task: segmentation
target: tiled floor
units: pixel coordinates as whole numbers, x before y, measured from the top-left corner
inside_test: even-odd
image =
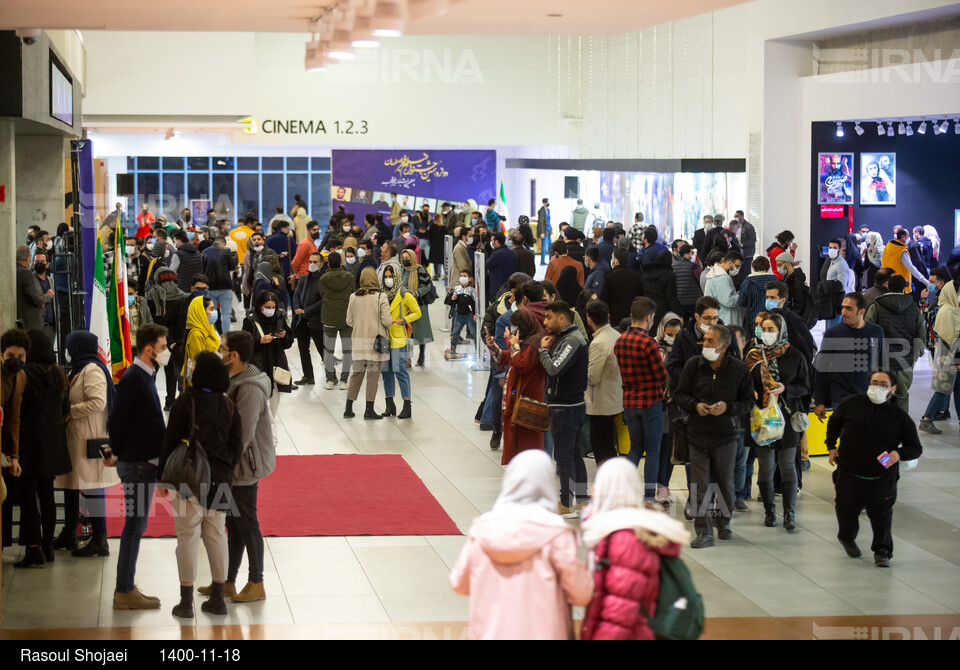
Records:
[[[728,630],[721,619],[740,617],[834,617],[874,615],[947,615],[960,613],[960,433],[956,419],[938,424],[945,432],[937,437],[921,434],[925,452],[917,470],[902,476],[894,516],[895,556],[891,570],[875,569],[868,552],[862,560],[848,559],[837,543],[830,470],[825,457],[814,458],[798,506],[798,532],[764,528],[758,503],[733,520],[734,539],[707,550],[685,552],[685,558],[706,601],[707,615],[717,620],[715,631]],[[462,545],[463,537],[268,538],[265,564],[266,602],[231,606],[228,617],[213,617],[198,611],[190,636],[217,624],[254,626],[266,636],[287,636],[283,630],[323,630],[334,636],[395,636],[397,623],[445,622],[457,628],[467,619],[468,601],[451,592],[447,575]],[[489,433],[481,433],[472,418],[486,385],[486,372],[470,372],[468,363],[443,361],[442,307],[437,303],[430,309],[438,341],[428,347],[427,370],[413,369],[413,420],[388,419],[376,422],[341,419],[346,392],[314,386],[283,397],[278,418],[280,454],[401,453],[464,533],[475,516],[490,509],[499,489],[501,454],[488,449]],[[59,551],[56,563],[34,571],[3,567],[3,628],[8,629],[87,629],[115,627],[116,636],[143,635],[171,636],[180,622],[169,614],[179,595],[173,538],[144,540],[136,579],[144,592],[162,598],[162,609],[148,612],[113,612],[111,604],[116,568],[117,541],[111,541],[112,558],[76,560]],[[929,397],[929,370],[923,360],[917,368],[911,415],[919,417]],[[201,546],[198,582],[209,580],[209,569]],[[679,501],[683,503],[683,472],[678,468],[673,481]],[[299,378],[299,358],[294,347],[289,358],[295,377]],[[863,517],[861,546],[869,547],[869,523]],[[783,636],[786,629],[779,624],[757,635]],[[595,464],[588,459],[591,480]]]

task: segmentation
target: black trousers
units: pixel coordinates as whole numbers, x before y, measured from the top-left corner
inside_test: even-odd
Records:
[[[593,451],[597,467],[607,460],[618,457],[619,453],[615,422],[616,415],[589,415],[590,443]]]
[[[54,498],[53,478],[42,479],[21,475],[17,481],[18,492],[20,500],[20,527],[19,542],[21,546],[35,546],[52,542],[54,538],[56,521],[56,510]]]
[[[179,345],[172,348],[170,359],[164,369],[167,390],[166,393],[166,404],[172,404],[176,397],[178,392],[182,392],[183,388],[183,380],[181,375],[181,371],[184,361],[185,350],[183,346]]]
[[[898,473],[890,473],[876,480],[867,480],[859,478],[839,467],[835,472],[834,477],[836,492],[835,506],[839,529],[837,538],[846,542],[853,542],[857,537],[859,529],[859,513],[865,508],[872,527],[873,537],[871,548],[873,552],[884,552],[889,558],[893,556],[892,524],[893,508],[896,501]]]
[[[10,474],[9,468],[2,469],[2,476],[6,484],[8,493],[7,497],[2,504],[2,547],[8,547],[12,545],[12,533],[13,507],[18,504],[19,499],[18,492],[17,478]]]
[[[245,550],[248,558],[248,582],[263,583],[264,540],[262,536],[257,514],[258,483],[248,486],[232,486],[231,490],[236,506],[237,515],[228,514],[226,520],[228,535],[228,582],[235,584]]]
[[[311,357],[310,348],[310,342],[312,338],[322,361],[324,356],[323,335],[323,330],[312,330],[302,319],[295,330],[295,334],[300,355],[301,365],[304,377],[310,379],[314,379],[314,369]]]

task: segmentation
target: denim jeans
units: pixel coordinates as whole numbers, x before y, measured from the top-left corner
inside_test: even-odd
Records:
[[[141,539],[147,527],[157,478],[157,466],[148,462],[122,462],[117,462],[117,471],[122,483],[126,518],[120,541],[117,569],[116,592],[129,593],[134,589],[136,567]]]
[[[233,305],[234,295],[231,289],[224,289],[220,290],[208,290],[209,295],[214,301],[215,305],[219,305],[220,313],[220,322],[221,334],[229,331],[230,327]]]
[[[474,339],[476,338],[476,326],[473,314],[468,314],[462,315],[454,313],[452,321],[451,338],[451,351],[455,351],[458,340],[464,328],[466,328],[467,336]]]
[[[548,234],[546,237],[540,240],[541,248],[540,256],[540,260],[541,264],[546,264],[550,260],[551,250],[551,239]]]
[[[936,392],[932,397],[923,416],[926,418],[932,419],[937,412],[949,410],[950,394]],[[955,382],[953,390],[954,405],[957,412],[957,416],[960,417],[960,371],[955,378]]]
[[[228,514],[226,518],[226,526],[228,533],[228,570],[227,581],[235,584],[245,549],[248,557],[248,582],[263,583],[264,540],[262,536],[257,514],[258,483],[248,486],[232,486],[231,490],[238,515]]]
[[[586,468],[579,446],[579,440],[582,427],[586,417],[585,405],[572,407],[550,407],[551,431],[554,445],[554,458],[558,466],[560,481],[560,503],[566,507],[571,507],[573,497],[584,503],[588,498]]]
[[[737,446],[734,475],[734,487],[737,500],[746,500],[745,490],[746,470],[747,459],[749,450],[745,443],[745,430],[741,428],[738,432]]]
[[[496,377],[497,371],[496,366],[491,366],[483,407],[483,411],[481,417],[481,425],[493,425],[495,412],[494,402],[494,386],[496,386],[498,381]],[[498,406],[496,411],[500,411]]]
[[[651,407],[644,409],[624,409],[624,421],[627,426],[631,441],[631,447],[627,457],[633,464],[639,466],[641,453],[646,452],[644,467],[644,496],[646,500],[655,500],[660,463],[660,448],[663,432],[664,415],[662,402],[657,402]]]
[[[553,437],[550,429],[543,434],[544,438],[544,449],[548,456],[552,458],[554,457],[554,451],[555,453]]]
[[[396,384],[399,383],[402,399],[411,399],[411,388],[409,372],[407,368],[408,355],[406,347],[392,348],[389,360],[384,362],[382,373],[385,397],[394,398],[396,390]]]

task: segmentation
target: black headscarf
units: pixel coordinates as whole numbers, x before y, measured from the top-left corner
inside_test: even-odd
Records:
[[[193,387],[200,391],[212,393],[226,393],[229,387],[229,372],[218,355],[209,351],[204,351],[197,355],[191,383]]]
[[[28,381],[39,386],[48,386],[52,383],[59,383],[63,385],[65,381],[65,374],[58,366],[52,341],[45,332],[39,329],[29,329],[28,334],[31,341],[30,349],[27,353],[25,369]]]
[[[70,333],[66,339],[66,348],[70,358],[69,364],[70,368],[69,377],[71,381],[86,365],[95,364],[100,368],[106,377],[107,383],[107,411],[112,411],[116,394],[116,391],[111,372],[99,357],[99,341],[96,335],[87,330],[78,330]]]
[[[556,286],[559,297],[570,306],[576,306],[578,297],[583,289],[578,282],[576,269],[572,266],[567,266],[562,271],[557,281]]]

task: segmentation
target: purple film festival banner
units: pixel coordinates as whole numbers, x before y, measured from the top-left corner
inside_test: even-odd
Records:
[[[93,162],[93,141],[85,140],[80,148],[78,160],[79,204],[80,210],[83,283],[85,296],[84,301],[85,320],[88,330],[90,323],[96,251],[96,242],[98,230],[95,218],[95,192]]]
[[[333,150],[332,155],[331,196],[333,212],[342,204],[346,212],[355,214],[357,222],[361,222],[367,213],[382,212],[388,225],[391,206],[391,193],[396,193],[402,209],[407,210],[411,215],[425,204],[429,206],[431,213],[439,211],[444,202],[463,203],[472,198],[482,207],[496,195],[496,152],[491,150]]]

